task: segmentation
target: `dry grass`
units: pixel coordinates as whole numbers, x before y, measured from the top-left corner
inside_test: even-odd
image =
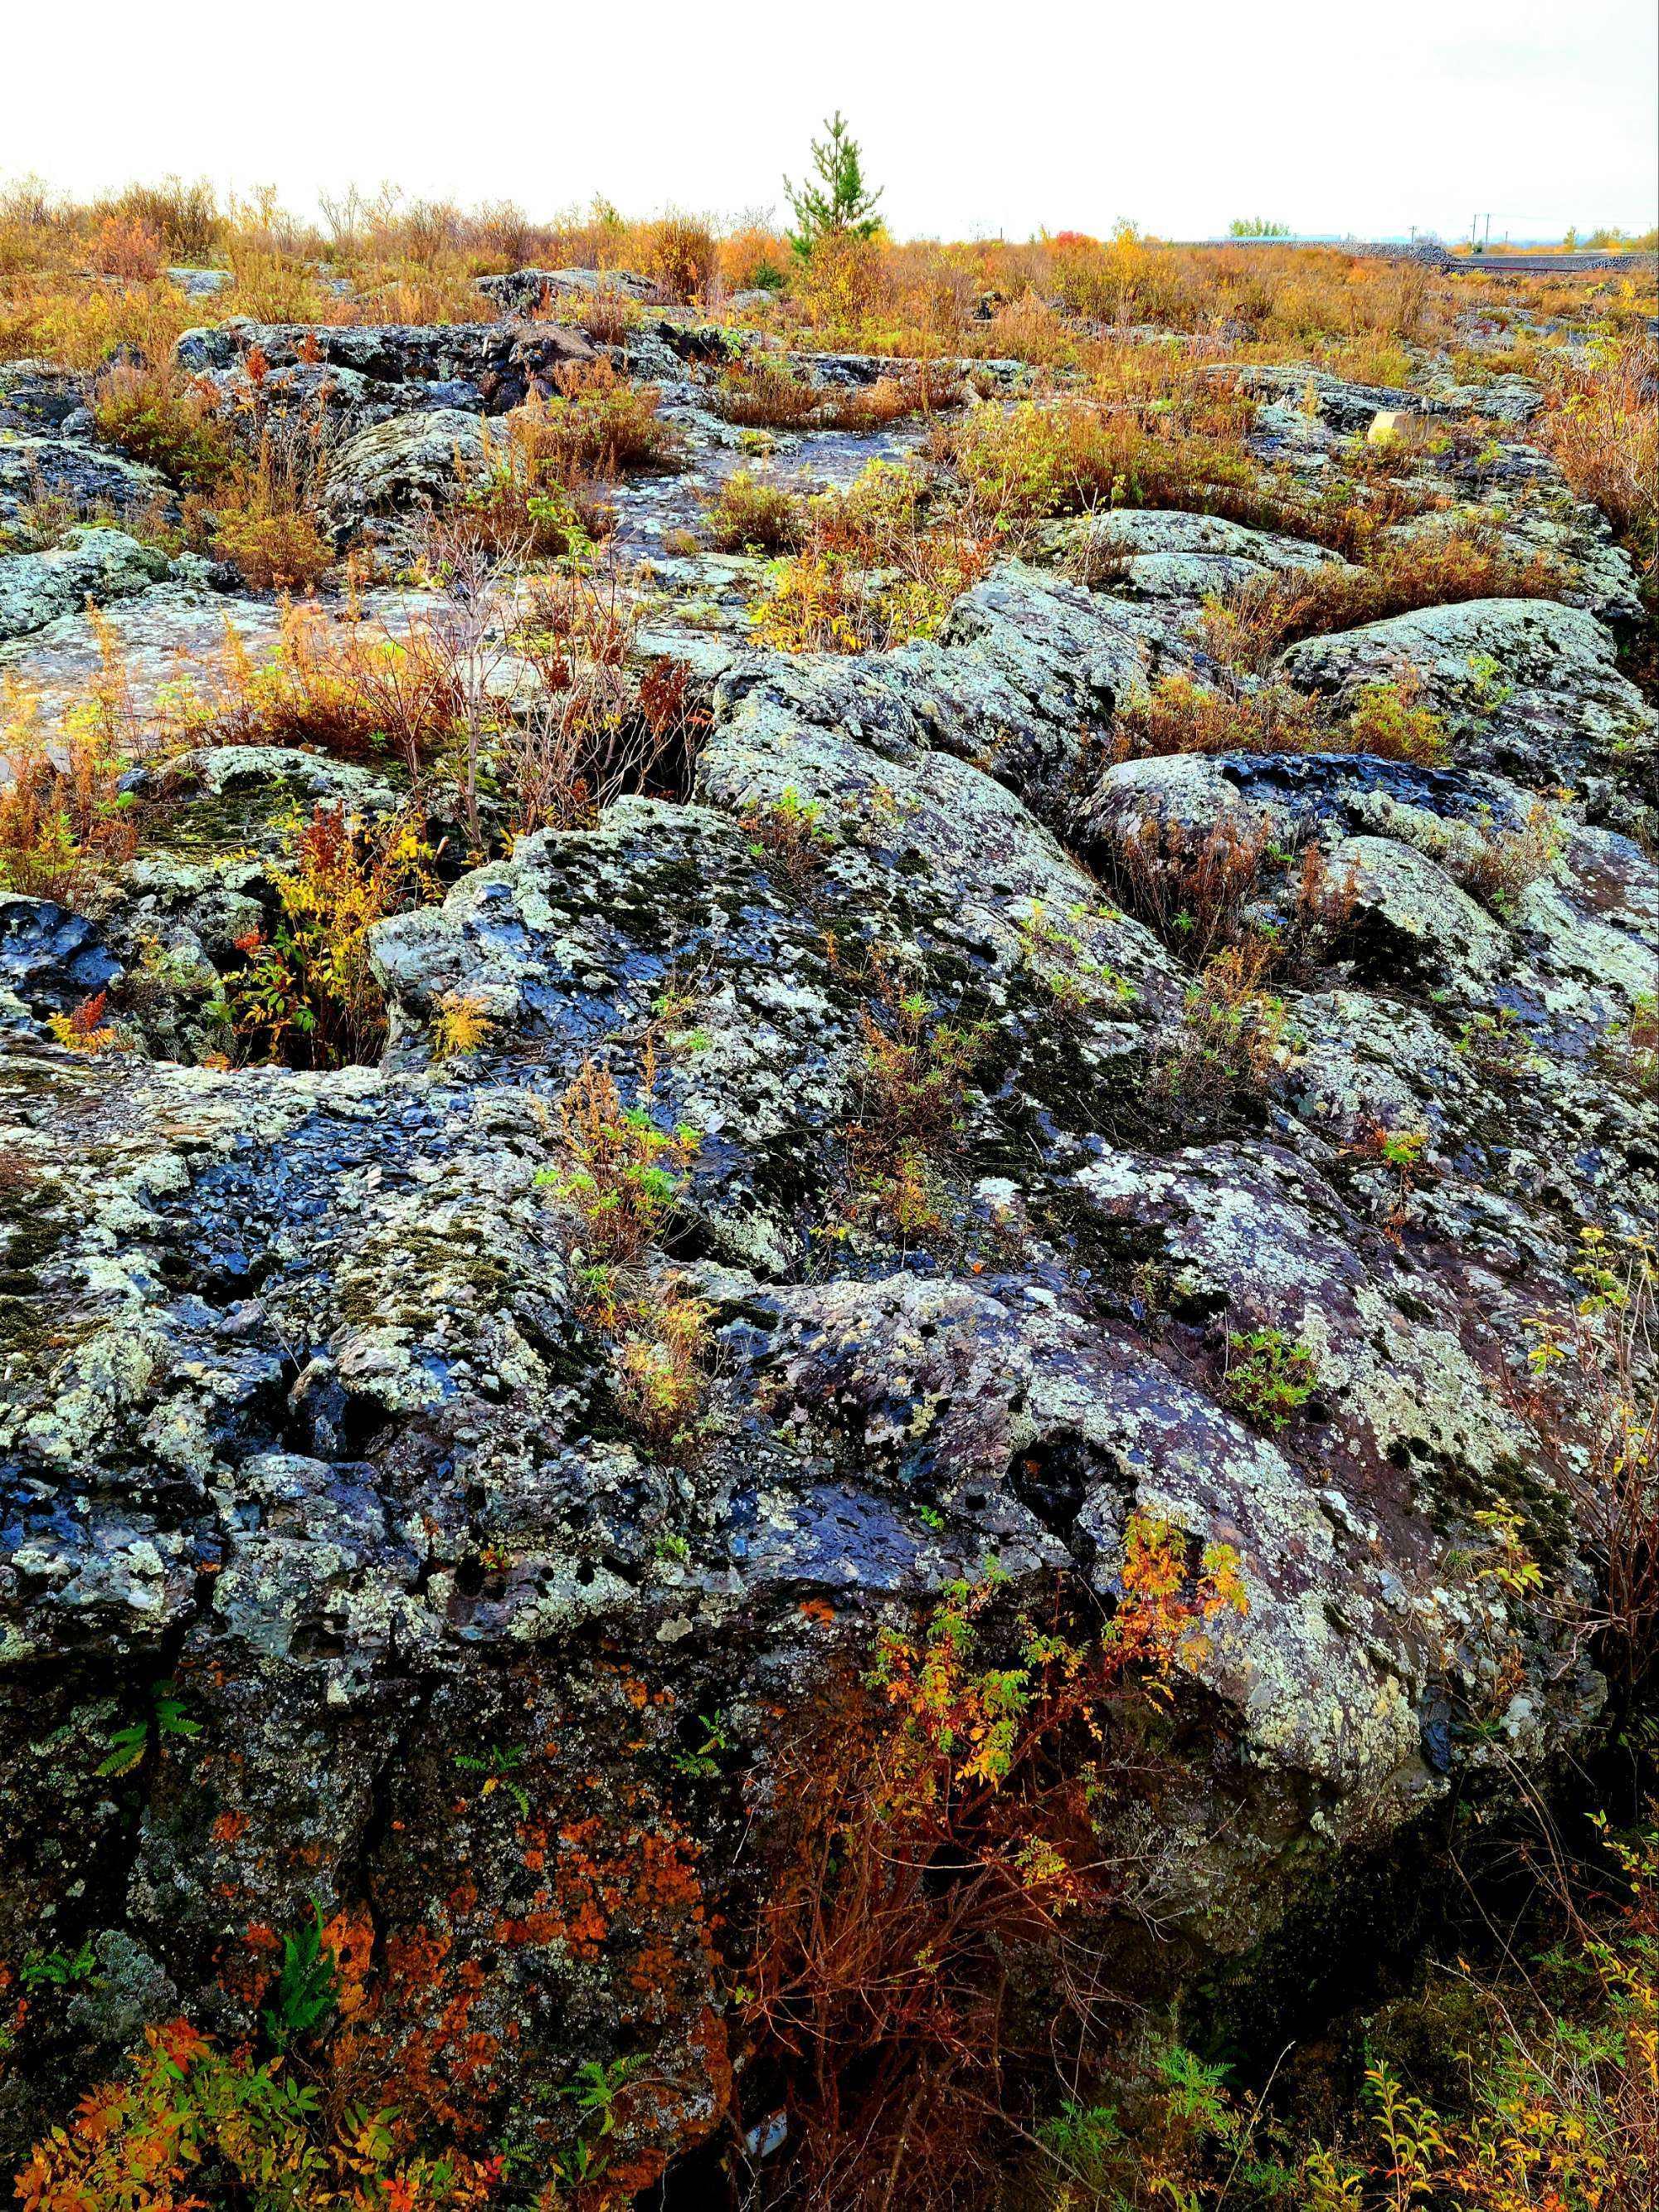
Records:
[[[1632,551],[1643,573],[1645,593],[1651,600],[1659,595],[1659,345],[1645,336],[1634,334],[1603,342],[1588,369],[1561,365],[1552,380],[1543,427],[1546,439],[1575,489],[1597,504]]]
[[[724,480],[708,509],[709,534],[715,549],[727,552],[782,553],[797,550],[805,540],[810,524],[805,501],[781,485],[739,470]]]
[[[33,331],[40,350],[93,368],[161,301],[177,332],[204,313],[154,273],[167,263],[216,261],[236,270],[238,289],[226,305],[258,314],[282,307],[307,321],[470,320],[480,312],[475,277],[523,265],[630,268],[646,274],[672,300],[710,299],[759,285],[779,293],[781,323],[832,347],[897,356],[1000,356],[1086,370],[1095,349],[1147,323],[1204,337],[1219,334],[1238,353],[1316,359],[1343,374],[1395,383],[1408,344],[1464,343],[1456,317],[1472,306],[1600,320],[1614,331],[1635,330],[1654,305],[1646,267],[1603,277],[1507,277],[1497,258],[1480,275],[1442,277],[1419,266],[1320,246],[1174,247],[1123,228],[1105,240],[1066,232],[1024,242],[853,240],[802,265],[770,225],[744,217],[726,232],[708,219],[672,210],[651,220],[632,221],[603,201],[544,222],[499,201],[478,208],[350,191],[322,204],[319,222],[300,221],[264,192],[221,206],[207,186],[171,179],[76,206],[32,179],[0,192],[0,351],[30,350],[7,339]],[[319,264],[353,288],[343,299],[318,280]]]
[[[1276,574],[1237,588],[1206,604],[1200,631],[1205,649],[1226,665],[1248,672],[1260,672],[1285,645],[1304,638],[1349,629],[1429,607],[1484,598],[1548,598],[1559,596],[1566,580],[1559,564],[1540,553],[1520,560],[1492,534],[1471,527],[1384,544],[1363,568],[1334,567]]]
[[[939,501],[927,474],[916,468],[874,460],[845,491],[824,493],[809,502],[805,544],[796,556],[778,563],[752,612],[762,641],[787,652],[852,652],[880,648],[937,630],[957,597],[986,572],[993,550],[954,507]]]

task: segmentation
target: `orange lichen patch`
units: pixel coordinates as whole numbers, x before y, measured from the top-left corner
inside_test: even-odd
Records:
[[[799,1609],[804,1617],[823,1626],[832,1626],[836,1617],[835,1607],[828,1601],[820,1597],[803,1601]]]
[[[333,1954],[337,1978],[335,2007],[343,2019],[349,2019],[365,2007],[374,1965],[376,1936],[373,1919],[366,1905],[338,1911],[325,1924],[323,1937],[324,1947]]]
[[[210,1831],[211,1840],[216,1844],[228,1845],[235,1843],[246,1830],[250,1819],[246,1812],[239,1810],[222,1813],[214,1820]]]

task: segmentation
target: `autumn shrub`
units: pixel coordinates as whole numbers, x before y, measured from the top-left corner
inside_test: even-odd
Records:
[[[592,574],[578,569],[535,581],[513,634],[513,647],[539,679],[536,692],[501,720],[490,744],[490,770],[506,807],[508,839],[536,829],[590,827],[617,797],[683,781],[702,729],[702,710],[690,696],[684,663],[658,662],[639,676],[629,666],[636,626],[616,570]]]
[[[1231,589],[1206,602],[1199,632],[1206,651],[1224,664],[1249,672],[1261,670],[1288,643],[1442,605],[1487,598],[1548,598],[1559,596],[1567,579],[1559,563],[1541,553],[1520,559],[1490,532],[1473,526],[1383,543],[1357,568],[1329,564],[1304,571],[1282,572]]]
[[[1284,1000],[1264,987],[1272,960],[1260,945],[1235,945],[1211,955],[1185,994],[1179,1021],[1155,1046],[1146,1079],[1146,1097],[1156,1110],[1188,1135],[1204,1130],[1231,1108],[1258,1105],[1276,1073],[1289,1015]]]
[[[1360,688],[1350,707],[1345,732],[1349,750],[1425,767],[1443,767],[1451,757],[1451,741],[1443,719],[1425,703],[1422,679],[1408,669],[1392,680],[1369,684]]]
[[[304,450],[302,430],[286,435],[266,426],[252,453],[239,452],[199,507],[199,521],[214,554],[234,566],[245,584],[253,590],[310,593],[335,563],[335,547],[319,520],[318,503],[320,453]]]
[[[112,210],[103,216],[90,242],[89,256],[93,267],[101,274],[141,282],[155,278],[161,271],[162,241],[149,223]]]
[[[763,222],[746,222],[718,242],[718,270],[726,290],[730,293],[750,290],[782,291],[793,254],[788,238]]]
[[[211,386],[185,377],[171,368],[122,362],[109,369],[94,387],[91,407],[100,434],[137,460],[156,467],[173,483],[189,490],[210,492],[233,467],[236,453],[229,431],[216,412],[217,395]]]
[[[802,428],[817,421],[824,396],[819,387],[779,360],[758,354],[736,361],[722,370],[713,393],[713,405],[726,421],[747,428]]]
[[[224,979],[224,1000],[231,1026],[251,1055],[307,1069],[366,1063],[376,1057],[387,1031],[385,999],[369,958],[369,931],[381,919],[437,895],[434,854],[416,817],[398,817],[371,823],[349,814],[343,806],[319,803],[309,819],[295,822],[286,835],[283,856],[269,872],[276,916],[269,932],[258,928],[237,942],[245,964]]]
[[[1158,677],[1146,691],[1133,696],[1119,712],[1114,734],[1125,757],[1141,757],[1180,753],[1231,753],[1316,752],[1329,750],[1333,735],[1329,721],[1317,702],[1283,684],[1265,684],[1253,690],[1206,684],[1180,672]]]
[[[202,264],[210,256],[220,237],[222,221],[212,185],[206,179],[188,182],[173,174],[150,185],[134,184],[125,188],[112,204],[112,212],[147,229],[157,239],[169,259],[188,264]]]
[[[258,659],[228,622],[217,654],[172,690],[166,703],[169,737],[188,744],[270,744],[314,747],[345,759],[392,757],[416,775],[453,740],[468,696],[470,678],[458,641],[435,616],[417,622],[400,638],[366,621],[337,617],[319,606],[284,607],[276,650]]]
[[[534,434],[520,438],[511,422],[504,440],[486,431],[482,459],[461,469],[453,510],[453,521],[490,554],[504,559],[584,561],[615,528],[615,512],[596,482],[576,476],[570,483],[544,471],[533,453]]]
[[[807,533],[808,520],[805,504],[800,496],[746,470],[739,470],[723,479],[708,509],[708,524],[712,542],[719,551],[775,554],[797,550]]]
[[[1309,842],[1297,854],[1277,846],[1265,819],[1250,823],[1227,815],[1206,828],[1170,817],[1148,814],[1109,838],[1101,854],[1103,871],[1127,907],[1188,965],[1207,973],[1214,955],[1237,949],[1248,972],[1237,979],[1253,987],[1270,972],[1304,976],[1333,955],[1352,919],[1358,896],[1352,871],[1334,874],[1317,842]]]
[[[1587,365],[1564,361],[1548,380],[1543,435],[1574,489],[1599,506],[1634,554],[1650,600],[1659,590],[1659,348],[1650,335],[1634,334],[1602,339]]]
[[[774,2191],[813,2212],[877,2212],[901,2203],[922,2211],[976,2202],[1029,2124],[1031,2096],[1061,2050],[1086,2049],[1102,2015],[1105,1960],[1090,1934],[1121,1899],[1123,1870],[1097,1828],[1111,1802],[1131,1713],[1166,1701],[1173,1679],[1200,1658],[1218,1617],[1245,1607],[1235,1554],[1215,1545],[1190,1564],[1182,1532],[1137,1512],[1124,1529],[1115,1611],[1103,1630],[1074,1619],[1060,1594],[1019,1606],[1006,1596],[994,1564],[977,1579],[949,1583],[932,1611],[911,1625],[884,1627],[863,1680],[843,1670],[795,1711],[774,1749],[777,1776],[761,1842],[766,1873],[746,1991],[753,2073],[781,2093],[791,2118],[789,2148]],[[1015,1966],[1041,1960],[1048,2015],[1040,2024],[1020,2016]]]
[[[667,469],[678,465],[682,445],[678,431],[658,413],[660,394],[656,386],[635,384],[603,356],[592,362],[565,363],[555,372],[556,393],[549,398],[531,398],[507,418],[507,430],[515,448],[538,480],[554,480],[571,489],[593,479],[612,479],[629,471]]]
[[[137,843],[137,808],[121,782],[129,763],[124,748],[125,733],[105,695],[94,693],[49,744],[27,697],[0,694],[4,736],[0,737],[0,884],[16,893],[72,904],[83,896],[102,872],[131,857]]]
[[[892,295],[887,261],[878,239],[849,234],[820,239],[807,260],[797,263],[791,277],[792,295],[805,324],[824,338],[860,349],[887,352],[899,349],[890,343],[869,344],[891,306]]]
[[[1361,752],[1425,766],[1443,766],[1450,757],[1450,737],[1443,719],[1425,702],[1421,681],[1407,670],[1396,678],[1362,687],[1344,720],[1334,719],[1322,703],[1280,683],[1267,683],[1249,690],[1235,684],[1205,684],[1179,672],[1164,676],[1121,709],[1114,730],[1115,746],[1121,757],[1136,757],[1178,753]]]
[[[1542,799],[1529,799],[1518,828],[1500,827],[1486,807],[1480,809],[1474,822],[1423,820],[1404,824],[1400,835],[1445,869],[1462,888],[1501,919],[1511,919],[1517,901],[1530,884],[1550,875],[1565,844],[1566,829],[1559,809]]]
[[[672,211],[647,229],[642,271],[671,300],[684,302],[708,295],[720,260],[720,249],[713,230],[706,221]]]
[[[825,387],[821,394],[818,418],[824,427],[866,436],[913,416],[930,414],[954,401],[959,394],[956,371],[922,362],[903,366],[866,384]]]
[[[709,1399],[713,1352],[712,1309],[704,1302],[683,1292],[672,1276],[629,1313],[614,1346],[614,1385],[619,1411],[653,1456],[681,1462],[696,1457],[703,1438],[702,1420]]]
[[[323,2100],[304,2068],[281,2056],[260,2056],[248,2044],[222,2045],[181,2018],[148,2028],[125,2074],[88,2092],[71,2119],[37,2144],[15,2179],[21,2212],[175,2212],[215,2201],[303,2212],[364,2212],[396,2204],[415,2212],[475,2212],[491,2195],[499,2165],[451,2149],[436,2157],[410,2147],[404,2115],[362,2106],[341,2112],[333,2099]]]
[[[1229,815],[1206,829],[1149,814],[1112,837],[1102,857],[1105,873],[1126,907],[1194,967],[1202,967],[1212,953],[1241,937],[1244,909],[1255,896],[1274,853],[1270,831],[1264,821],[1248,826]]]
[[[992,558],[990,546],[971,532],[957,510],[937,501],[927,476],[913,465],[871,461],[849,488],[820,495],[809,503],[805,538],[798,554],[776,564],[750,611],[762,641],[785,652],[853,652],[876,648],[936,633],[957,598],[983,574]]]
[[[161,366],[170,362],[178,336],[200,321],[200,306],[173,283],[112,283],[74,276],[54,277],[33,270],[0,289],[0,359],[27,355],[43,357],[83,372],[99,371],[115,357]]]

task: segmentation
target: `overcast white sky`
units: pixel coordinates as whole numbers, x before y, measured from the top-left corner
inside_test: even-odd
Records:
[[[273,181],[295,208],[312,212],[317,189],[396,179],[413,196],[515,199],[538,216],[605,192],[631,215],[675,204],[723,213],[775,203],[824,112],[839,104],[859,135],[899,234],[1027,234],[1038,226],[1101,231],[1122,216],[1168,236],[1206,235],[1237,215],[1264,214],[1308,232],[1466,234],[1472,214],[1492,212],[1492,234],[1558,234],[1567,222],[1644,229],[1656,221],[1659,35],[1647,0],[835,0],[814,8],[784,0],[284,0],[263,7],[222,0],[81,0],[71,9],[0,0],[0,178],[32,171],[81,195],[172,169],[240,187]]]

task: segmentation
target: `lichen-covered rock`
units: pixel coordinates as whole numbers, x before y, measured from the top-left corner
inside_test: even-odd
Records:
[[[58,544],[44,552],[0,554],[0,644],[41,629],[57,618],[84,606],[88,601],[100,605],[144,592],[169,574],[172,563],[166,554],[112,528],[78,526],[69,531]]]
[[[87,919],[52,901],[0,891],[0,982],[33,1012],[64,1013],[106,988],[120,973],[120,965],[95,927]]]
[[[1205,598],[1274,574],[1331,567],[1346,571],[1349,565],[1327,549],[1297,538],[1249,528],[1221,517],[1163,510],[1119,508],[1052,526],[1045,537],[1048,550],[1064,560],[1090,559],[1091,567],[1110,564],[1105,585],[1115,594],[1155,600],[1182,600],[1195,605]]]
[[[149,510],[166,513],[174,495],[159,471],[79,441],[58,436],[0,433],[0,549],[9,535],[26,527],[28,509],[40,495],[64,501],[75,512],[110,512],[125,518]]]
[[[565,363],[591,360],[594,350],[579,331],[550,323],[519,330],[497,324],[290,325],[258,324],[243,318],[231,318],[212,328],[184,332],[175,349],[179,366],[192,373],[238,371],[248,353],[257,347],[270,369],[285,373],[308,367],[362,380],[356,388],[369,399],[396,397],[404,410],[422,404],[422,386],[447,385],[458,388],[454,403],[494,415],[520,404],[531,392],[551,391],[556,371]]]
[[[1432,608],[1294,645],[1280,656],[1279,669],[1293,684],[1348,706],[1363,688],[1410,672],[1421,684],[1425,701],[1451,723],[1460,760],[1498,772],[1542,793],[1566,787],[1581,792],[1596,819],[1619,830],[1638,830],[1653,820],[1659,718],[1616,666],[1616,641],[1589,612],[1542,599],[1487,599]]]
[[[56,432],[85,405],[87,379],[76,371],[43,361],[25,359],[0,363],[0,431],[33,435]]]
[[[467,476],[483,471],[487,434],[480,416],[448,407],[427,412],[399,416],[356,432],[331,454],[321,504],[325,516],[337,531],[345,534],[373,516],[386,516],[445,505]]]
[[[409,799],[401,774],[281,746],[206,746],[128,775],[148,835],[74,911],[14,896],[0,917],[0,1818],[15,1843],[0,1877],[0,1960],[88,1945],[98,1972],[27,2022],[0,2100],[0,2130],[27,2138],[40,2083],[112,2064],[139,2025],[179,2014],[230,2039],[253,2034],[282,1940],[325,1911],[383,1964],[375,2027],[493,2142],[503,2124],[538,2182],[578,2136],[577,2069],[632,2067],[605,2177],[644,2191],[733,2109],[730,2012],[794,1748],[833,1685],[864,1683],[878,1630],[913,1625],[994,1559],[1006,1602],[1109,1618],[1149,1517],[1194,1577],[1218,1546],[1243,1599],[1179,1650],[1133,1790],[1090,1815],[1163,1935],[1145,1985],[1169,1990],[1246,1948],[1454,1790],[1499,1802],[1587,1741],[1603,1693],[1583,1643],[1594,1551],[1526,1365],[1535,1319],[1572,1301],[1580,1222],[1638,1234],[1659,1207],[1643,1045],[1659,946],[1659,878],[1626,836],[1652,724],[1589,612],[1529,600],[1444,608],[1294,648],[1282,672],[1334,702],[1407,669],[1453,730],[1451,767],[1332,754],[1112,760],[1118,711],[1163,672],[1206,670],[1186,625],[1197,596],[1230,580],[1323,564],[1323,550],[1200,517],[1128,513],[1058,532],[1121,554],[1128,592],[1006,562],[961,597],[936,635],[882,654],[769,655],[694,628],[692,565],[659,579],[648,651],[690,661],[694,743],[586,829],[527,832],[481,867],[446,847],[442,893],[366,933],[388,1040],[375,1066],[246,1066],[228,1000],[271,928],[291,818],[320,801],[381,818]],[[256,334],[280,396],[337,406],[330,514],[342,531],[449,497],[550,325],[192,334],[182,357],[233,394]],[[669,1443],[644,1420],[615,1279],[599,1272],[571,1179],[572,1084],[613,1077],[623,1126],[668,1146],[642,1299],[698,1301],[698,1410]],[[141,720],[230,623],[251,652],[270,644],[279,611],[210,593],[200,572],[113,609]],[[1149,896],[1143,863],[1172,834],[1249,856],[1230,927],[1261,963],[1217,971],[1190,943],[1198,900]],[[1289,465],[1331,470],[1377,394],[1298,371],[1263,376]],[[80,601],[3,654],[57,714],[98,659]],[[119,1047],[63,1048],[58,1015],[107,986]],[[646,337],[696,386],[703,337],[667,319]],[[906,1185],[867,1164],[916,1126],[930,1148]],[[368,597],[394,635],[432,604],[410,592]],[[1248,1066],[1214,1078],[1243,1021],[1260,1025]],[[1255,1388],[1275,1359],[1299,1379],[1279,1401]],[[812,373],[855,383],[878,368],[853,356]]]

